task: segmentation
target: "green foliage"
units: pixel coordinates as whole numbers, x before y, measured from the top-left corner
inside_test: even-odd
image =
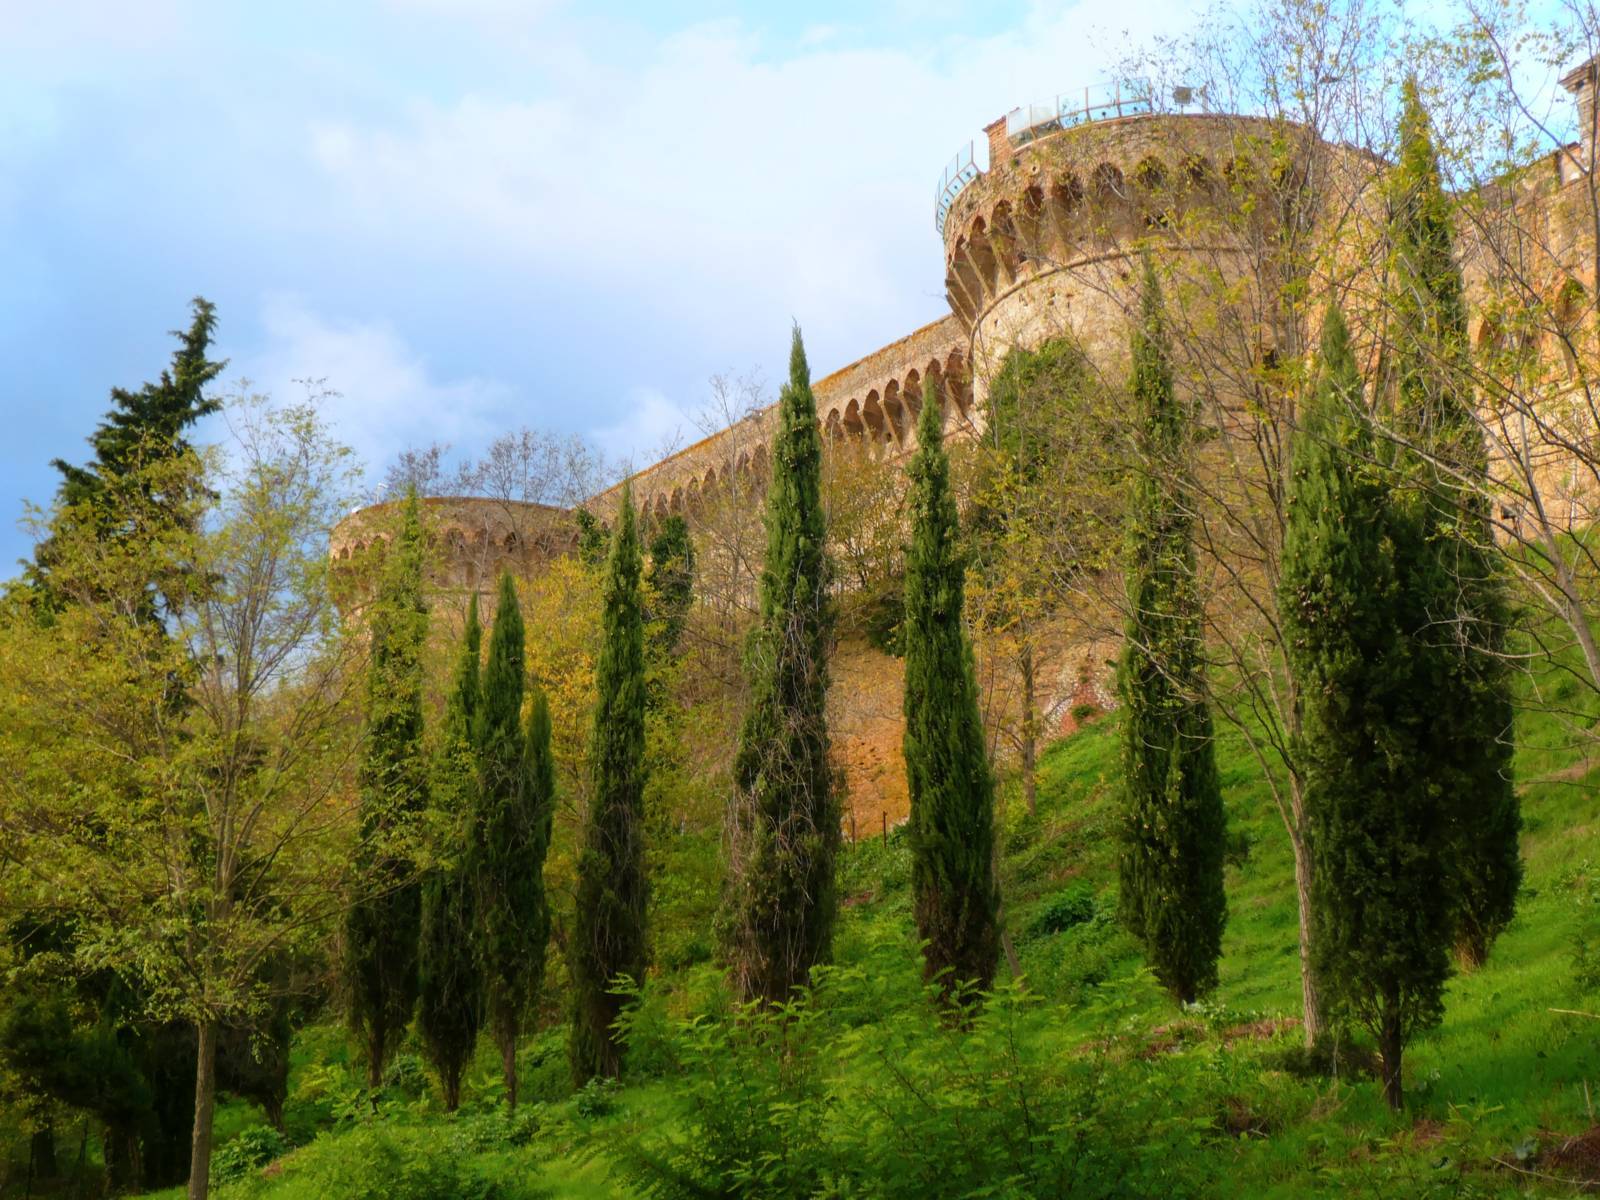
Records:
[[[1082,885],[1075,885],[1052,895],[1035,915],[1029,925],[1029,934],[1038,935],[1060,933],[1093,920],[1097,912],[1094,891]]]
[[[574,519],[579,529],[578,553],[581,561],[593,568],[599,568],[606,560],[611,534],[608,524],[584,508],[580,507],[574,510]]]
[[[192,320],[187,330],[172,333],[181,343],[157,383],[147,383],[135,391],[118,387],[111,390],[112,407],[88,441],[94,455],[86,466],[75,466],[57,458],[52,464],[62,476],[57,499],[65,508],[93,504],[103,499],[114,479],[157,462],[181,459],[193,451],[184,434],[195,422],[220,410],[220,401],[204,393],[227,364],[207,358],[216,325],[215,305],[198,296],[191,302]],[[23,576],[38,598],[48,606],[59,602],[48,580],[59,549],[53,537],[41,541]],[[101,535],[110,539],[121,528],[113,511],[102,508]],[[168,507],[168,517],[179,518],[181,508]]]
[[[1399,161],[1387,176],[1391,283],[1386,298],[1394,326],[1389,367],[1395,382],[1395,423],[1403,439],[1395,466],[1413,512],[1415,545],[1404,586],[1419,592],[1419,668],[1430,674],[1430,768],[1436,785],[1455,795],[1446,815],[1455,844],[1449,886],[1457,902],[1455,943],[1464,964],[1478,966],[1513,915],[1522,873],[1519,847],[1520,807],[1513,782],[1511,680],[1505,644],[1511,615],[1504,568],[1492,537],[1486,445],[1476,416],[1462,277],[1455,258],[1451,202],[1441,185],[1431,128],[1413,79],[1404,88]]]
[[[476,593],[470,598],[466,629],[440,741],[435,754],[432,797],[442,829],[442,853],[424,885],[419,954],[419,991],[417,1022],[431,1064],[439,1074],[447,1111],[459,1105],[461,1075],[472,1055],[483,1020],[484,982],[477,951],[477,888],[472,872],[468,835],[477,805],[477,758],[473,735],[480,698],[480,627]]]
[[[644,628],[640,552],[630,483],[625,485],[608,561],[604,594],[603,641],[596,673],[597,695],[590,744],[591,791],[584,818],[569,965],[573,979],[575,1005],[571,1053],[574,1084],[580,1084],[597,1075],[616,1076],[621,1069],[621,1046],[614,1028],[624,997],[612,988],[618,977],[642,981],[646,962],[645,923],[647,884],[644,868],[645,709],[646,705]]]
[[[959,545],[958,517],[942,441],[942,415],[934,387],[924,388],[916,454],[908,467],[912,539],[906,554],[904,729],[903,750],[909,792],[915,918],[928,974],[950,992],[967,983],[982,991],[992,982],[999,951],[999,888],[994,872],[994,792],[971,649],[963,626],[966,559]]]
[[[541,693],[536,692],[525,731],[522,716],[526,674],[523,620],[514,582],[508,572],[502,575],[477,721],[479,780],[472,873],[476,881],[479,926],[478,949],[484,972],[485,1012],[491,1032],[500,1050],[509,1107],[516,1108],[517,1090],[515,1046],[526,1014],[541,987],[549,932],[549,916],[542,871],[549,845],[554,799],[554,778],[549,756],[549,714]]]
[[[664,520],[649,545],[649,564],[645,579],[647,591],[651,601],[649,617],[651,653],[657,657],[669,656],[677,650],[693,598],[695,559],[693,544],[685,521],[681,516],[671,515]]]
[[[346,917],[345,964],[351,1026],[365,1043],[370,1081],[375,1087],[386,1061],[410,1020],[417,996],[417,951],[422,895],[406,843],[427,800],[428,766],[423,744],[423,649],[428,627],[428,609],[423,597],[424,546],[417,497],[409,494],[368,616],[370,641],[364,754],[360,770],[362,843],[357,897]]]
[[[1400,1057],[1405,1040],[1440,1020],[1455,902],[1449,886],[1448,798],[1435,783],[1432,747],[1436,677],[1425,640],[1426,598],[1411,582],[1418,568],[1415,520],[1374,463],[1374,439],[1362,405],[1361,384],[1341,314],[1331,305],[1323,330],[1321,376],[1296,446],[1282,580],[1282,608],[1293,674],[1302,700],[1306,820],[1313,863],[1314,931],[1311,945],[1329,1009],[1362,1024],[1378,1039],[1394,1105],[1400,1098]]]
[[[218,1149],[212,1158],[212,1181],[218,1185],[223,1185],[243,1178],[285,1153],[290,1148],[287,1140],[276,1130],[269,1126],[254,1126],[241,1132]]]
[[[1160,291],[1153,266],[1146,264],[1140,320],[1133,337],[1133,397],[1141,470],[1129,509],[1125,575],[1129,613],[1117,684],[1126,713],[1123,725],[1127,808],[1120,868],[1122,912],[1131,931],[1142,940],[1155,974],[1177,1000],[1189,1003],[1215,986],[1227,909],[1223,878],[1226,821],[1214,755],[1212,721],[1205,697],[1202,621],[1193,538],[1193,491],[1189,484],[1192,418],[1174,392]]]
[[[767,541],[759,588],[759,618],[745,653],[750,696],[734,762],[735,793],[730,811],[731,862],[719,927],[741,996],[779,1002],[805,983],[813,966],[829,959],[838,904],[834,867],[841,836],[826,724],[827,653],[833,619],[825,517],[821,500],[821,439],[803,344],[797,328],[792,339],[789,380],[780,393],[765,514]]]

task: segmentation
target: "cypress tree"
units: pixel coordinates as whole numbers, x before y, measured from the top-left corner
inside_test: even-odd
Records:
[[[1428,710],[1435,718],[1428,744],[1439,785],[1455,794],[1448,822],[1455,847],[1450,887],[1458,902],[1455,944],[1465,965],[1478,966],[1514,912],[1522,871],[1519,849],[1520,806],[1512,780],[1512,697],[1505,645],[1511,606],[1492,537],[1486,447],[1474,412],[1463,282],[1454,254],[1453,224],[1428,120],[1413,80],[1404,87],[1400,153],[1387,181],[1390,208],[1391,334],[1388,357],[1394,386],[1396,424],[1402,443],[1397,472],[1418,503],[1416,574],[1430,673],[1436,685]]]
[[[1387,1100],[1397,1109],[1402,1101],[1401,1064],[1405,1041],[1440,1020],[1455,899],[1446,885],[1452,848],[1444,835],[1450,801],[1434,776],[1431,650],[1421,635],[1424,598],[1410,583],[1419,547],[1417,508],[1393,489],[1362,405],[1361,384],[1341,314],[1330,305],[1322,336],[1320,379],[1295,444],[1280,598],[1290,663],[1303,708],[1306,825],[1313,866],[1313,959],[1330,1011],[1365,1026],[1378,1041]]]
[[[909,788],[914,908],[919,936],[926,942],[925,965],[928,977],[939,979],[947,997],[957,985],[971,981],[982,991],[992,983],[999,947],[999,893],[994,871],[993,779],[987,755],[971,649],[963,625],[965,559],[960,547],[956,504],[950,488],[938,395],[931,384],[924,386],[916,452],[908,466],[912,528],[906,559],[904,632],[905,666],[903,751]]]
[[[649,564],[646,579],[651,600],[650,650],[658,658],[669,656],[677,649],[692,601],[695,563],[694,548],[686,523],[681,516],[671,515],[664,520],[649,546]]]
[[[642,564],[630,484],[625,484],[607,561],[603,601],[603,642],[596,672],[597,696],[590,745],[591,790],[584,821],[578,871],[571,968],[576,1000],[570,1054],[574,1081],[580,1084],[595,1076],[617,1076],[621,1066],[621,1047],[614,1025],[625,999],[611,988],[620,975],[641,984],[645,967],[645,916],[647,889],[643,859],[643,793],[645,781],[645,709],[646,703],[643,602],[640,588]]]
[[[542,871],[548,846],[553,793],[530,776],[539,765],[522,722],[525,669],[524,626],[513,578],[507,572],[501,577],[477,723],[479,766],[473,869],[478,891],[479,951],[484,977],[486,1019],[500,1052],[508,1104],[514,1110],[518,1097],[516,1046],[524,1018],[542,982],[549,921]]]
[[[781,389],[765,513],[767,542],[759,589],[759,617],[745,655],[751,696],[734,762],[734,794],[729,816],[732,857],[720,926],[738,990],[745,997],[780,1003],[808,980],[811,967],[830,958],[837,907],[835,863],[841,838],[839,811],[832,784],[825,708],[832,623],[825,521],[821,499],[821,443],[803,343],[798,328],[793,335],[789,382]]]
[[[459,1106],[461,1076],[472,1056],[483,1017],[483,977],[476,950],[476,895],[468,857],[468,827],[476,808],[477,758],[473,732],[480,701],[480,666],[481,634],[476,593],[470,599],[465,633],[434,768],[433,802],[447,832],[441,860],[424,884],[419,966],[418,1026],[429,1058],[440,1078],[447,1112]]]
[[[370,641],[364,757],[359,771],[361,844],[357,863],[362,891],[347,914],[345,952],[351,1026],[364,1041],[370,1089],[380,1087],[384,1065],[409,1024],[416,999],[421,887],[413,872],[408,842],[427,797],[427,762],[423,745],[423,651],[429,616],[423,597],[423,537],[415,492],[404,502],[401,527],[388,549],[374,602],[369,609]]]
[[[1125,572],[1129,613],[1117,680],[1123,705],[1123,763],[1127,802],[1120,863],[1121,912],[1128,927],[1140,939],[1158,979],[1178,1001],[1188,1003],[1215,986],[1226,912],[1224,885],[1225,816],[1214,755],[1212,722],[1204,695],[1201,604],[1198,593],[1192,528],[1193,496],[1187,482],[1192,420],[1175,394],[1158,282],[1152,266],[1146,264],[1139,323],[1133,334],[1133,395],[1140,469],[1130,507]]]

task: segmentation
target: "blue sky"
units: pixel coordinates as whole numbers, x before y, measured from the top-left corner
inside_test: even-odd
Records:
[[[592,435],[611,456],[647,463],[667,443],[692,439],[713,372],[781,375],[791,318],[800,322],[819,375],[943,314],[941,255],[930,212],[934,179],[953,151],[1012,105],[1102,77],[1129,42],[1180,29],[1191,7],[1174,0],[1123,5],[946,0],[863,3],[563,3],[558,0],[279,0],[271,4],[178,0],[0,0],[0,481],[0,577],[28,547],[13,523],[26,499],[47,502],[55,486],[50,458],[80,459],[112,385],[135,386],[160,371],[193,294],[216,301],[228,377],[287,398],[297,378],[320,377],[343,395],[329,410],[340,434],[376,469],[402,447],[441,438],[466,452],[520,425]]]

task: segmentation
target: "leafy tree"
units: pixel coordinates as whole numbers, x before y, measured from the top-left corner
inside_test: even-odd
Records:
[[[1408,1037],[1439,1022],[1455,901],[1449,887],[1448,800],[1433,774],[1430,651],[1422,635],[1424,596],[1408,584],[1419,550],[1417,507],[1395,491],[1376,457],[1375,437],[1362,405],[1362,387],[1341,313],[1331,305],[1324,324],[1319,381],[1296,444],[1282,583],[1282,609],[1295,679],[1302,698],[1307,827],[1313,859],[1313,955],[1330,1010],[1362,1023],[1378,1040],[1387,1100],[1397,1109],[1402,1101],[1401,1056]]]
[[[461,1076],[472,1055],[483,1019],[483,976],[477,953],[476,892],[469,859],[470,820],[475,812],[478,775],[474,728],[481,699],[480,668],[481,633],[476,592],[470,598],[464,638],[433,770],[432,800],[443,827],[444,852],[424,883],[419,955],[419,989],[417,1021],[429,1058],[439,1075],[447,1112],[459,1106]]]
[[[348,506],[347,452],[331,443],[312,405],[269,409],[251,397],[235,405],[236,449],[227,457],[155,453],[123,475],[103,474],[95,495],[51,515],[51,587],[62,600],[45,623],[12,608],[0,622],[0,854],[7,863],[7,899],[21,910],[65,913],[73,933],[58,958],[78,979],[111,978],[126,988],[127,1010],[162,1039],[159,1073],[192,1065],[189,1196],[207,1195],[216,1089],[225,1076],[229,1035],[277,1028],[288,979],[282,963],[317,946],[349,896],[351,727],[348,649],[326,586],[326,531]],[[159,626],[147,619],[151,580],[159,580],[167,610]],[[156,1109],[175,1114],[180,1088],[156,1088]],[[120,534],[104,538],[113,512]]]
[[[1129,509],[1125,576],[1129,609],[1118,680],[1123,707],[1123,760],[1127,805],[1120,862],[1121,911],[1131,931],[1141,939],[1158,979],[1179,1002],[1190,1002],[1215,986],[1226,912],[1223,878],[1226,823],[1214,753],[1212,722],[1204,694],[1201,603],[1198,593],[1188,458],[1192,440],[1191,419],[1174,390],[1159,285],[1152,265],[1146,264],[1139,322],[1133,334],[1133,391],[1139,471]]]
[[[1019,712],[1000,726],[1017,748],[1024,799],[1031,814],[1036,808],[1036,762],[1041,722],[1036,684],[1038,627],[1050,601],[1052,585],[1071,590],[1078,575],[1098,572],[1112,563],[1118,525],[1109,515],[1122,491],[1104,480],[1106,420],[1092,410],[1097,398],[1083,351],[1071,337],[1055,337],[1036,349],[1015,347],[1008,351],[989,388],[969,532],[975,566],[972,597],[976,625],[985,636],[986,657],[1000,654],[1015,662],[1020,683]]]
[[[1492,533],[1486,450],[1473,399],[1463,281],[1455,258],[1451,201],[1443,191],[1429,121],[1412,79],[1404,87],[1399,159],[1386,181],[1390,210],[1389,360],[1395,395],[1394,423],[1403,449],[1397,466],[1420,504],[1415,577],[1409,585],[1423,589],[1419,630],[1437,685],[1427,706],[1435,721],[1429,745],[1440,783],[1457,795],[1448,817],[1457,846],[1452,884],[1458,901],[1456,948],[1466,966],[1479,965],[1514,912],[1522,871],[1519,849],[1520,807],[1512,777],[1512,699],[1505,643],[1511,609]]]
[[[364,1043],[368,1085],[374,1092],[381,1086],[384,1068],[411,1019],[418,992],[418,942],[421,914],[421,890],[409,844],[427,800],[428,766],[423,743],[423,653],[428,627],[428,609],[423,596],[424,544],[417,495],[412,491],[402,507],[400,526],[388,547],[377,592],[367,614],[370,643],[366,701],[365,748],[360,774],[363,851],[358,866],[363,885],[345,920],[345,961],[351,1026]]]
[[[825,707],[832,619],[826,523],[820,499],[821,443],[803,344],[798,328],[793,335],[789,380],[780,393],[765,514],[767,543],[759,590],[759,617],[745,654],[751,695],[734,762],[735,793],[729,815],[732,857],[721,925],[737,988],[744,997],[779,1003],[807,982],[811,966],[829,959],[838,905],[834,866],[841,838],[838,802],[833,790]]]
[[[581,506],[574,511],[574,517],[579,529],[578,552],[580,560],[592,567],[602,567],[606,560],[611,531],[608,524]]]
[[[617,1076],[621,1067],[621,1037],[615,1026],[625,998],[612,988],[620,976],[642,983],[646,956],[645,925],[647,890],[643,853],[645,765],[645,653],[640,551],[630,482],[624,486],[606,567],[602,645],[596,671],[597,694],[590,746],[591,788],[583,823],[570,963],[575,993],[575,1010],[570,1051],[574,1082],[581,1083],[596,1076]]]
[[[485,973],[487,1014],[491,1032],[500,1050],[509,1107],[517,1104],[516,1043],[526,1014],[542,981],[549,922],[543,879],[544,860],[548,848],[554,783],[543,778],[542,761],[530,750],[531,734],[524,732],[521,716],[525,687],[524,625],[515,584],[508,572],[502,575],[478,717],[479,779],[474,871],[479,891],[479,947]],[[543,718],[543,742],[548,747],[548,715]],[[534,719],[544,710],[536,696]],[[530,775],[537,769],[542,774],[537,783]]]
[[[911,806],[912,880],[918,934],[925,942],[926,969],[947,991],[967,981],[986,991],[993,978],[999,946],[999,891],[994,869],[994,786],[986,749],[971,649],[963,626],[965,560],[960,548],[958,518],[942,441],[942,418],[937,395],[931,384],[924,389],[916,452],[909,465],[912,539],[906,553],[904,737],[903,744]]]

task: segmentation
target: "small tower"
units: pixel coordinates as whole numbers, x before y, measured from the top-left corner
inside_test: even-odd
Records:
[[[1600,80],[1600,55],[1581,64],[1561,78],[1560,83],[1574,98],[1578,112],[1580,155],[1584,167],[1594,164],[1593,154],[1596,138],[1596,87]]]

